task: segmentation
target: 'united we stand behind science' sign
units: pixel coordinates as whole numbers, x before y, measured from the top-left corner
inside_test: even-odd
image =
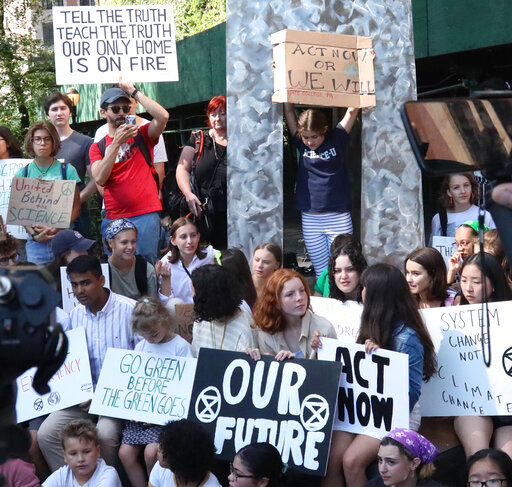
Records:
[[[322,342],[323,346],[319,351],[319,360],[336,360],[342,364],[337,406],[337,416],[334,422],[334,429],[358,434],[360,433],[380,439],[393,429],[399,427],[408,428],[409,424],[408,375],[408,355],[379,349],[370,354],[365,353],[364,345],[347,343],[323,337]]]
[[[127,5],[123,6],[81,7],[53,7],[54,45],[56,78],[57,84],[75,84],[108,83],[118,82],[121,74],[126,81],[143,82],[179,81],[178,71],[173,10],[171,5]]]
[[[488,312],[480,304],[426,309],[421,311],[433,341],[437,355],[438,373],[422,386],[422,394],[420,400],[422,416],[505,415],[512,415],[512,337],[510,323],[512,312],[512,301],[497,303],[488,303]],[[485,365],[482,349],[482,340],[486,358],[491,358],[490,367]]]
[[[340,364],[313,360],[287,360],[280,363],[267,355],[254,362],[247,354],[207,349],[200,350],[189,412],[189,419],[200,422],[214,438],[218,455],[223,459],[231,460],[240,448],[253,442],[269,442],[278,448],[284,462],[297,471],[315,475],[325,475],[331,436],[333,415],[340,374]]]

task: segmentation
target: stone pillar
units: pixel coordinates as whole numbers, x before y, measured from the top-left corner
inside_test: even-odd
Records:
[[[273,86],[271,33],[285,28],[366,36],[372,36],[376,53],[375,72],[377,107],[363,110],[362,121],[362,162],[361,239],[369,262],[386,261],[401,266],[406,253],[424,243],[421,183],[421,175],[413,156],[400,119],[399,109],[404,101],[416,98],[416,87],[411,6],[411,0],[269,0],[265,1],[227,0],[227,57],[228,135],[229,246],[241,246],[248,255],[257,243],[265,240],[282,241],[282,107],[271,103]]]

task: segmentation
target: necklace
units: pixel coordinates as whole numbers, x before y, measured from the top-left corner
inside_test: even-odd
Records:
[[[34,167],[39,171],[39,175],[37,178],[41,180],[45,177],[53,165],[54,165],[56,161],[55,158],[51,165],[43,169],[39,167],[35,161],[36,160],[31,161],[34,163]]]

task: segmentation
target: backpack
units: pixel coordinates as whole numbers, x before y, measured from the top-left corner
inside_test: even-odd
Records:
[[[160,183],[158,174],[155,169],[153,163],[149,150],[141,134],[137,133],[136,137],[134,139],[134,145],[139,148],[146,162],[149,166],[154,180],[157,186],[157,192],[160,187]],[[103,158],[105,156],[106,146],[106,136],[96,143]]]
[[[61,172],[61,176],[62,180],[67,180],[67,164],[65,163],[61,163],[60,166]],[[23,176],[21,177],[28,177],[28,163],[27,165],[23,167]]]
[[[183,194],[179,188],[176,179],[176,170],[178,163],[175,166],[169,169],[164,178],[162,186],[163,208],[163,213],[169,216],[174,220],[189,213],[188,205]],[[198,163],[202,155],[204,146],[204,132],[201,130],[191,132],[191,134],[194,138],[196,152],[194,158],[192,172],[195,172],[195,167]],[[191,186],[194,194],[198,195],[198,188],[193,186],[194,182],[191,173]]]
[[[135,254],[135,279],[137,288],[142,296],[146,295],[148,291],[147,268],[148,263],[141,255]],[[110,282],[111,282],[112,278],[111,268],[109,263],[108,269]]]

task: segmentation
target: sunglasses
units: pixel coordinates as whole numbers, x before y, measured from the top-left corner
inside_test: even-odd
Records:
[[[112,106],[108,106],[114,114],[118,114],[122,109],[124,113],[127,114],[130,112],[131,108],[129,105],[124,105],[120,106],[116,105],[110,105]]]

